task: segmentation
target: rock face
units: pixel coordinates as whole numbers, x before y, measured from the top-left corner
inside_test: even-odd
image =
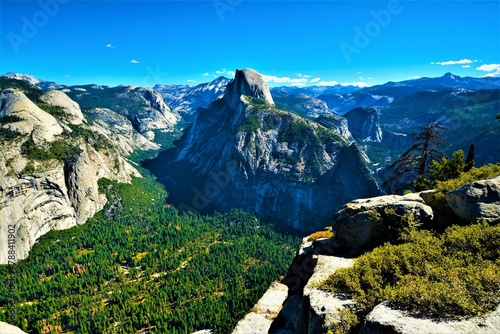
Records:
[[[27,333],[23,331],[17,327],[4,322],[0,322],[0,334],[25,334]]]
[[[94,120],[90,128],[97,133],[101,134],[109,140],[114,143],[122,155],[127,156],[136,150],[157,150],[161,148],[158,144],[148,139],[141,134],[133,127],[132,122],[125,117],[109,109],[103,108],[96,108],[85,112],[86,114],[91,116]]]
[[[412,214],[417,220],[424,221],[430,221],[433,217],[433,211],[431,207],[425,204],[423,200],[418,195],[412,194],[403,196],[391,195],[372,198],[355,200],[344,205],[334,216],[332,228],[335,232],[336,239],[341,246],[353,250],[363,250],[377,245],[384,241],[391,241],[383,239],[391,236],[385,233],[384,221],[388,222],[394,219],[398,220],[403,216],[407,214]]]
[[[282,109],[286,110],[291,111],[303,117],[316,118],[320,116],[328,115],[332,114],[327,105],[324,101],[314,98],[304,94],[289,94],[285,95],[279,94],[273,94],[273,98],[277,106]]]
[[[180,118],[180,116],[174,114],[166,104],[159,93],[150,88],[146,88],[129,86],[119,86],[111,88],[106,86],[90,85],[83,86],[73,86],[63,90],[65,93],[85,110],[89,110],[97,108],[105,109],[109,109],[125,117],[131,122],[135,129],[148,139],[153,140],[155,136],[154,131],[171,131]]]
[[[274,105],[274,102],[268,87],[261,75],[255,71],[249,68],[241,70],[236,70],[235,79],[228,84],[224,95],[224,99],[229,106],[234,109],[239,107],[241,95],[249,96],[258,99],[264,100],[267,104]]]
[[[251,312],[246,315],[243,319],[239,321],[232,334],[244,334],[251,333],[256,334],[260,333],[264,334],[268,332],[273,321],[279,313],[288,294],[288,288],[286,285],[276,282],[274,282],[253,308]]]
[[[330,218],[342,204],[354,198],[380,194],[378,188],[365,165],[359,148],[346,142],[338,133],[291,113],[280,110],[275,107],[267,86],[257,72],[246,69],[236,71],[235,79],[227,88],[224,97],[214,102],[209,109],[200,110],[194,122],[176,151],[168,152],[146,166],[167,183],[171,194],[170,199],[182,209],[205,212],[215,209],[223,211],[239,208],[255,213],[261,218],[274,220],[297,229],[312,230],[329,224]],[[193,170],[189,178],[185,178],[186,170]]]
[[[382,131],[380,127],[380,110],[376,108],[372,107],[362,107],[351,110],[343,116],[347,119],[348,123],[349,130],[354,137],[359,140],[367,141],[380,142],[382,141]]]
[[[166,102],[175,114],[180,114],[186,121],[192,121],[196,115],[197,110],[200,108],[208,108],[213,101],[223,97],[227,85],[231,80],[222,76],[210,82],[198,85],[194,87],[179,85],[173,85],[169,86],[161,85],[156,85],[153,89],[159,92],[163,97]]]
[[[288,295],[283,298],[277,299],[275,303],[282,302],[279,306],[273,308],[281,310],[270,326],[267,322],[263,332],[249,326],[247,331],[238,333],[262,333],[285,334],[326,333],[330,330],[334,331],[346,327],[343,312],[348,310],[355,305],[353,301],[338,295],[320,290],[317,286],[339,268],[349,267],[354,263],[353,259],[344,258],[330,255],[336,250],[334,239],[321,239],[313,242],[307,236],[303,241],[295,258],[286,276],[281,282],[287,286]],[[256,317],[250,312],[239,324]],[[272,284],[266,295],[271,295],[275,289]]]
[[[318,285],[326,279],[339,268],[346,268],[352,266],[354,262],[354,259],[323,255],[317,255],[317,262],[313,274],[304,288],[303,295],[308,302],[309,316],[309,323],[308,328],[310,333],[325,333],[330,330],[340,327],[343,320],[341,310],[348,310],[355,307],[355,302],[348,298],[342,297],[337,294],[326,292],[318,288]]]
[[[350,143],[354,142],[354,139],[350,131],[349,132],[348,122],[346,118],[333,114],[323,115],[316,118],[316,122],[327,128],[332,130],[340,134],[344,139]]]
[[[22,118],[22,120],[17,122],[8,124],[11,130],[15,130],[24,134],[31,134],[36,144],[43,141],[52,142],[55,136],[60,135],[63,131],[63,129],[55,117],[42,110],[37,106],[21,92],[11,89],[5,89],[0,92],[0,117],[7,115],[13,115]]]
[[[21,92],[7,89],[0,93],[1,108],[0,115],[19,115],[23,120],[5,125],[17,130],[23,134],[18,138],[0,143],[0,221],[7,223],[0,225],[0,244],[7,245],[8,227],[15,230],[15,248],[16,260],[26,258],[30,250],[38,238],[51,230],[67,229],[76,225],[85,223],[87,219],[103,208],[106,202],[105,195],[99,194],[97,181],[103,177],[123,182],[130,182],[130,175],[141,176],[125,159],[123,159],[115,147],[104,147],[97,150],[88,142],[71,134],[68,124],[78,120],[78,116],[58,120],[35,105]],[[80,149],[71,159],[36,160],[20,154],[22,145],[31,138],[36,147],[48,150],[48,143],[56,141],[61,142],[60,133],[65,135],[63,145],[72,144]],[[59,105],[65,108],[73,108],[71,115],[78,115],[79,107],[62,93],[50,93],[43,96],[48,105]],[[3,247],[0,250],[0,263],[4,264],[8,262],[8,249]],[[88,129],[84,123],[78,126]]]
[[[494,312],[484,315],[466,320],[456,321],[438,321],[435,319],[423,319],[410,316],[405,312],[393,309],[385,302],[376,306],[368,315],[359,333],[362,334],[383,334],[387,333],[402,334],[446,334],[450,333],[463,334],[467,334],[471,333],[478,334],[492,334],[500,332],[500,306]]]
[[[493,179],[478,181],[464,185],[453,191],[446,194],[446,201],[455,214],[464,220],[471,222],[474,222],[480,220],[485,220],[492,223],[496,222],[500,222],[500,176]]]
[[[78,104],[69,98],[66,94],[61,91],[52,90],[48,92],[41,97],[41,100],[50,105],[55,106],[61,107],[68,115],[68,121],[72,124],[78,125],[83,123],[84,117]]]

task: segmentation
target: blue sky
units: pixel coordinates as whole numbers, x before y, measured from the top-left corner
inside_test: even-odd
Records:
[[[42,79],[70,85],[74,84],[95,83],[113,86],[123,84],[150,86],[157,84],[196,84],[209,81],[220,75],[231,76],[236,68],[250,67],[264,74],[270,86],[357,83],[361,85],[371,85],[426,76],[436,77],[448,72],[463,76],[500,76],[500,1],[259,1],[241,0],[179,1],[78,1],[65,0],[17,1],[1,0],[0,5],[0,73],[13,72],[32,74]]]

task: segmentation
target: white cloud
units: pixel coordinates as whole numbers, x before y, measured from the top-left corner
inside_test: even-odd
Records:
[[[202,76],[207,77],[205,76],[209,76],[209,73],[203,73]]]
[[[109,44],[106,45],[107,48],[112,48],[113,49],[117,47],[115,46],[114,45],[109,43]]]
[[[190,83],[196,83],[196,81],[194,80],[188,79],[187,82]]]
[[[373,80],[373,77],[368,77],[368,80]]]
[[[463,65],[462,68],[469,68],[472,66],[470,65]]]
[[[312,83],[315,83],[320,81],[321,80],[318,76],[317,78],[315,78],[309,81]]]
[[[304,78],[311,78],[311,75],[303,75]]]
[[[410,76],[409,79],[420,79],[421,77],[417,75],[413,76]]]
[[[235,76],[235,72],[233,71],[228,71],[227,74],[228,76],[233,77]]]
[[[476,68],[476,70],[488,72],[492,72],[485,75],[484,77],[500,77],[500,64],[485,64]]]
[[[335,86],[339,84],[339,82],[335,81],[322,81],[317,85],[322,86]]]
[[[431,62],[431,64],[446,66],[451,65],[458,65],[469,64],[478,62],[478,60],[463,59],[455,61],[453,60],[442,62]]]
[[[228,73],[226,72],[228,71],[224,68],[220,70],[217,70],[215,73],[219,75],[224,74]]]
[[[66,78],[70,78],[72,76],[68,74],[67,74],[63,76]]]
[[[134,64],[138,64],[141,63],[137,60],[134,59],[130,61],[130,63]]]
[[[273,83],[282,84],[286,83],[294,85],[304,85],[308,82],[308,78],[302,78],[294,79],[287,77],[281,77],[265,75],[262,75],[263,78],[265,82],[269,83]]]

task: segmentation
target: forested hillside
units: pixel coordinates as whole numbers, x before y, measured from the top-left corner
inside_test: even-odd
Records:
[[[186,333],[201,329],[214,329],[215,333],[229,333],[238,319],[247,312],[268,287],[269,283],[284,274],[293,257],[298,242],[297,238],[276,233],[272,225],[259,222],[254,216],[240,211],[210,216],[190,214],[180,215],[178,210],[165,203],[166,191],[151,178],[136,179],[130,184],[121,184],[104,179],[100,180],[100,191],[107,194],[109,201],[107,207],[84,225],[64,231],[51,232],[40,239],[32,250],[28,259],[20,261],[15,267],[0,266],[0,277],[7,279],[0,286],[0,321],[10,321],[9,300],[15,295],[15,317],[17,325],[29,333],[67,332],[82,333],[129,333],[149,329],[149,333]]]

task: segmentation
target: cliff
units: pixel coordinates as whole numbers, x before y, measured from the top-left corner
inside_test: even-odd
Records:
[[[2,139],[0,153],[0,220],[7,223],[0,225],[0,244],[7,244],[8,226],[14,227],[16,240],[14,244],[15,260],[26,258],[31,248],[39,237],[52,230],[66,229],[84,223],[105,205],[106,199],[99,191],[97,181],[103,177],[123,182],[130,182],[131,175],[140,176],[136,169],[122,156],[110,139],[96,133],[87,125],[79,106],[61,91],[54,91],[44,94],[37,90],[32,102],[21,90],[5,89],[0,92],[0,121]],[[0,253],[0,263],[8,263],[8,248],[1,248]]]
[[[309,230],[327,225],[332,214],[345,202],[358,197],[364,197],[379,194],[379,189],[371,177],[358,147],[347,142],[341,133],[276,107],[265,82],[257,72],[249,69],[236,70],[235,79],[228,85],[223,98],[216,101],[207,109],[201,109],[176,151],[168,153],[147,164],[158,176],[168,184],[172,199],[180,208],[203,212],[209,209],[226,211],[236,207],[255,213],[263,219],[271,219],[296,229]],[[191,171],[189,179],[185,175],[187,170]],[[184,185],[180,190],[178,184]]]

